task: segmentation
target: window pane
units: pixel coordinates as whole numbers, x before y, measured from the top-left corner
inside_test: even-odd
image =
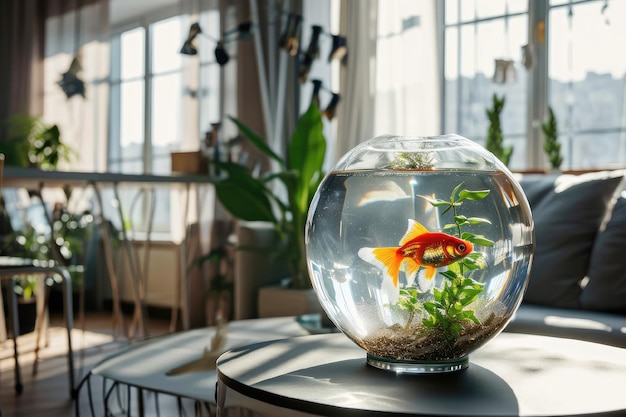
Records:
[[[210,125],[220,120],[220,67],[216,64],[209,64],[201,66],[200,81],[201,88],[199,97],[200,113],[200,132],[202,133],[211,130]]]
[[[459,106],[458,99],[460,79],[459,78],[459,59],[458,61],[459,43],[458,36],[459,30],[455,27],[446,28],[445,37],[445,89],[444,124],[444,133],[460,132],[457,126],[457,113]]]
[[[121,55],[120,59],[121,67],[121,76],[122,80],[144,76],[144,56],[145,34],[143,28],[138,28],[125,32],[121,36]]]
[[[125,159],[139,157],[143,154],[144,128],[144,96],[143,81],[138,81],[126,82],[121,85],[120,104],[120,142],[122,150],[122,157]]]
[[[613,166],[622,168],[626,163],[626,131],[620,132],[595,133],[587,134],[574,134],[570,136],[560,136],[559,140],[563,143],[564,153],[564,165],[577,169],[609,168]]]
[[[528,7],[528,0],[512,0],[504,1],[482,0],[476,0],[476,15],[479,19],[484,18],[500,16],[507,14],[526,12]]]
[[[510,135],[524,136],[526,129],[527,73],[519,64],[519,52],[527,37],[527,15],[521,15],[509,19],[509,28],[506,32],[503,18],[474,24],[461,26],[461,39],[455,38],[455,31],[449,30],[446,33],[446,118],[452,117],[457,119],[456,123],[446,120],[445,125],[447,129],[456,127],[456,132],[474,140],[481,141],[485,138],[489,123],[485,112],[492,104],[492,97],[495,92],[499,96],[505,96],[506,101],[501,118],[502,129],[505,136]],[[495,59],[504,59],[514,61],[513,68],[507,72],[508,82],[504,84],[494,83]],[[448,66],[457,62],[457,58],[453,55],[457,50],[461,50],[459,78],[453,76],[457,73]],[[508,32],[507,36],[501,35]],[[451,96],[456,93],[456,97]]]
[[[499,16],[505,15],[505,1],[481,0],[474,0],[476,17],[481,18]]]
[[[178,73],[166,75],[158,76],[153,77],[152,89],[152,145],[156,152],[162,150],[169,151],[175,149],[172,145],[180,142],[180,122],[181,96],[181,75]]]
[[[459,0],[445,0],[445,24],[453,24],[458,22],[458,6]]]
[[[463,0],[459,1],[460,11],[460,21],[472,21],[476,19],[476,3],[475,5],[476,0]]]
[[[152,58],[152,73],[156,74],[168,71],[176,70],[181,67],[181,55],[179,52],[183,39],[187,34],[183,32],[181,17],[177,16],[172,18],[166,19],[151,25],[152,35],[152,46],[151,50]]]
[[[196,43],[201,63],[215,62],[215,57],[214,52],[216,45],[215,39],[216,40],[220,38],[220,18],[218,9],[203,12],[200,16],[200,24],[203,34],[197,37]],[[231,51],[227,43],[226,47],[229,52]]]
[[[572,4],[572,15],[569,17],[569,7],[558,7],[550,10],[549,84],[549,102],[554,111],[559,131],[566,142],[562,145],[566,148],[564,165],[570,168],[580,168],[607,167],[613,164],[623,164],[625,156],[624,139],[626,132],[626,117],[624,112],[626,77],[626,58],[624,54],[606,52],[623,50],[623,41],[626,37],[626,2],[610,2],[603,11],[603,2]]]
[[[503,146],[506,147],[513,147],[513,152],[508,167],[512,170],[522,170],[526,167],[526,163],[527,143],[526,136],[510,135],[506,135]]]
[[[528,0],[508,0],[507,4],[508,12],[511,13],[523,13],[527,12],[528,8]]]

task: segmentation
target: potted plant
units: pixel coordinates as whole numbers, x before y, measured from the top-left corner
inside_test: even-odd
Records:
[[[74,149],[62,142],[59,127],[55,124],[47,124],[37,117],[18,115],[10,118],[6,121],[4,136],[0,142],[0,153],[5,154],[5,164],[9,166],[26,167],[34,167],[54,170],[60,161],[70,161],[75,155]]]
[[[37,275],[31,274],[22,274],[13,277],[13,290],[17,299],[17,303],[19,326],[19,332],[18,336],[32,332],[35,327],[37,315],[37,310],[36,299],[38,292]],[[32,226],[27,225],[18,233],[14,233],[7,236],[3,252],[10,247],[9,253],[13,256],[41,260],[46,259],[47,246],[45,246],[45,236],[37,231]],[[7,292],[6,297],[11,296]]]
[[[505,104],[505,97],[499,98],[494,92],[492,100],[492,107],[486,110],[486,113],[490,123],[488,130],[485,147],[507,166],[508,166],[513,150],[512,146],[505,148],[503,145],[503,135],[500,120],[500,115]]]
[[[226,247],[217,247],[212,249],[206,254],[196,259],[194,264],[201,270],[207,262],[212,267],[210,284],[205,296],[207,305],[206,312],[208,325],[215,325],[222,319],[227,320],[230,318],[232,306],[232,290],[233,285],[230,276],[232,269],[232,262]]]
[[[548,106],[549,115],[548,120],[542,124],[542,130],[545,137],[544,148],[549,160],[551,169],[555,171],[559,171],[563,160],[561,153],[561,145],[558,140],[558,131],[556,119],[552,108]]]
[[[34,275],[27,274],[29,275],[21,275],[13,277],[13,288],[17,298],[17,302],[19,329],[19,335],[23,335],[31,332],[35,329],[37,312],[37,307],[35,295],[35,292],[37,288],[37,277]]]
[[[256,177],[251,169],[237,162],[215,162],[223,177],[215,183],[217,197],[226,210],[236,219],[252,222],[256,221],[267,222],[272,225],[281,243],[267,249],[275,259],[284,259],[289,269],[289,288],[299,290],[312,290],[307,268],[304,239],[305,223],[309,206],[315,192],[324,175],[323,166],[326,150],[326,141],[324,137],[322,115],[316,103],[312,102],[308,109],[299,119],[288,144],[285,159],[274,152],[263,138],[236,118],[231,118],[246,139],[273,162],[273,169]]]
[[[59,203],[54,208],[51,234],[39,230],[28,224],[21,229],[8,235],[5,244],[12,256],[36,260],[54,262],[67,268],[70,274],[73,288],[79,289],[84,283],[85,250],[90,239],[95,225],[92,216],[89,212],[77,213],[69,213],[63,205]],[[36,289],[36,280],[34,276],[25,275],[16,279],[15,283],[16,293],[20,298],[27,302],[37,296]],[[46,285],[52,285],[53,281],[48,281]]]

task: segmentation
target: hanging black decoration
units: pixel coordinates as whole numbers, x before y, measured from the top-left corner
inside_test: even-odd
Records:
[[[316,79],[310,81],[313,85],[313,90],[311,100],[312,103],[316,103],[319,109],[320,100],[319,97],[319,93],[321,89],[322,85],[322,80]]]
[[[79,61],[79,55],[77,54],[73,59],[68,70],[62,74],[62,78],[57,83],[61,88],[65,94],[68,100],[75,95],[79,95],[85,98],[85,85],[83,81],[78,77],[78,73],[82,68]]]
[[[299,50],[299,43],[300,29],[302,20],[302,16],[293,13],[289,13],[287,21],[287,25],[284,31],[279,40],[279,47],[286,50],[290,55],[294,56],[298,54]]]
[[[77,8],[74,12],[75,13],[74,32],[74,50],[77,51],[74,56],[67,71],[61,75],[61,79],[57,83],[63,91],[68,99],[76,95],[79,95],[85,98],[85,83],[78,77],[78,73],[83,69],[80,62],[80,29],[81,25],[80,20],[81,9]]]
[[[196,55],[198,51],[193,42],[198,34],[202,33],[200,25],[196,22],[190,26],[188,38],[185,41],[180,51],[181,54],[190,55]]]
[[[338,104],[340,100],[340,95],[336,93],[332,93],[332,97],[331,100],[326,108],[323,113],[327,118],[328,120],[332,120],[334,118]]]
[[[237,27],[224,32],[223,36],[224,40],[228,39],[228,41],[243,40],[247,39],[251,36],[252,22],[250,21],[245,21],[238,24]],[[235,38],[229,39],[230,35],[232,35],[235,34],[236,36]]]
[[[336,35],[332,35],[332,44],[331,51],[328,58],[329,62],[335,59],[340,60],[344,59],[347,53],[347,40],[344,36]]]
[[[314,60],[319,57],[319,38],[322,31],[322,27],[318,25],[312,25],[312,34],[310,42],[308,47],[305,53],[300,62],[298,70],[299,79],[300,83],[306,82],[309,73]]]
[[[229,60],[229,55],[225,49],[222,41],[218,41],[214,52],[216,60],[220,66],[224,66]]]

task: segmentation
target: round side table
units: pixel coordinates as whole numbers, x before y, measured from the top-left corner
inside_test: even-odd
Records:
[[[452,374],[424,375],[396,374],[366,365],[366,353],[342,334],[305,336],[255,344],[226,352],[217,361],[218,380],[217,393],[218,409],[222,417],[235,415],[258,416],[404,416],[408,415],[427,416],[566,416],[575,415],[596,416],[626,414],[626,350],[599,344],[574,340],[522,334],[503,333],[471,355],[469,369]]]

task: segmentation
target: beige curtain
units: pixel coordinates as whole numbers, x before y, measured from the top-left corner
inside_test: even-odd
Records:
[[[21,0],[19,1],[0,1],[0,67],[0,91],[2,95],[0,102],[0,125],[4,125],[4,121],[12,115],[25,114],[40,115],[42,111],[42,84],[43,74],[41,65],[43,60],[45,8],[39,0]]]
[[[43,99],[44,95],[44,59],[46,20],[49,16],[54,16],[71,11],[78,7],[105,0],[50,0],[45,2],[38,0],[7,0],[0,2],[0,63],[0,87],[3,97],[0,101],[0,129],[4,128],[4,123],[7,118],[16,115],[23,115],[42,116],[44,109]],[[2,130],[0,130],[0,141],[3,136]]]
[[[342,101],[337,113],[338,117],[337,134],[335,142],[335,159],[339,158],[349,150],[368,138],[372,137],[374,129],[374,108],[376,89],[374,82],[377,47],[376,36],[378,0],[343,0],[340,12],[340,32],[346,34],[348,45],[348,53],[346,66],[341,68],[340,83]]]
[[[110,64],[108,12],[108,1],[100,1],[77,10],[50,17],[46,23],[46,41],[43,82],[43,117],[46,122],[57,124],[61,132],[62,140],[76,151],[77,157],[68,163],[59,164],[59,169],[106,171],[109,95],[108,80]],[[58,84],[62,74],[68,70],[72,60],[78,54],[82,69],[79,73],[79,78],[85,82],[85,97],[78,95],[68,98]]]

